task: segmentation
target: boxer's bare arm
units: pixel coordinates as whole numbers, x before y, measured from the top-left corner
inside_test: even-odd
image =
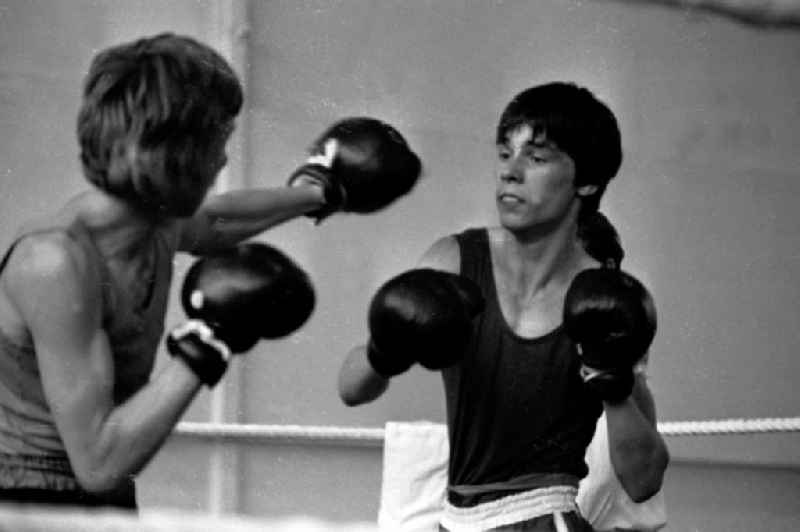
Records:
[[[242,189],[209,196],[192,217],[179,221],[179,250],[199,255],[205,254],[229,247],[282,223],[305,214],[323,205],[323,193],[321,187],[310,185],[303,186]]]
[[[658,432],[655,421],[655,405],[643,375],[637,375],[633,393],[624,401],[615,405],[605,404],[608,430],[610,458],[616,474],[625,490],[634,502],[641,502],[649,498],[661,489],[664,474],[669,462],[669,453],[663,438]]]
[[[5,289],[10,301],[23,320],[35,346],[37,366],[40,372],[44,394],[77,479],[85,490],[98,493],[113,491],[142,469],[164,442],[200,387],[198,378],[181,362],[169,362],[160,374],[122,404],[117,404],[113,394],[115,383],[112,349],[103,324],[103,306],[98,265],[70,236],[55,233],[28,237],[17,244],[4,272]]]
[[[338,389],[341,400],[348,406],[356,406],[371,402],[382,396],[388,388],[389,380],[378,374],[371,366],[367,358],[367,343],[357,346],[349,351],[341,367],[338,378]],[[458,274],[460,271],[460,253],[457,241],[451,235],[439,239],[425,252],[417,264],[417,268],[430,268]]]

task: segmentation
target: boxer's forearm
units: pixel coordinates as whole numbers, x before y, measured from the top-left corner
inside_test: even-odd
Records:
[[[341,400],[348,406],[356,406],[373,401],[382,395],[388,387],[390,381],[374,371],[368,361],[366,353],[366,346],[357,346],[349,352],[341,368],[338,379],[338,389]]]
[[[161,447],[200,388],[200,382],[191,370],[177,359],[168,363],[160,374],[127,401],[114,409],[100,423],[96,432],[96,437],[90,448],[84,448],[78,453],[70,453],[70,459],[81,484],[88,491],[100,493],[115,489],[128,478],[137,475],[149,462],[153,456]]]
[[[629,397],[624,402],[605,405],[609,438],[609,449],[612,464],[621,484],[633,501],[640,502],[649,498],[661,489],[664,473],[668,464],[669,456],[665,443],[655,427],[640,410],[633,398]]]
[[[210,196],[194,216],[182,222],[179,249],[196,254],[202,254],[229,247],[258,234],[270,228],[319,208],[324,202],[321,189],[315,186],[299,186],[293,187],[258,188],[238,190]]]

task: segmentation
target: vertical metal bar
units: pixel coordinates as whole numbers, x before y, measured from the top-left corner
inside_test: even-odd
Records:
[[[249,8],[247,0],[219,0],[213,4],[210,24],[215,47],[229,62],[240,77],[247,93]],[[208,509],[210,514],[217,515],[238,511],[238,453],[235,446],[225,446],[223,442],[214,442],[210,457],[208,480]],[[219,177],[216,187],[217,192],[243,187],[247,181],[248,156],[247,141],[249,130],[246,120],[248,116],[247,107],[249,99],[245,98],[245,107],[237,121],[237,127],[229,142],[227,149],[229,162]],[[242,375],[241,367],[234,362],[229,368],[225,377],[210,393],[210,423],[238,422]]]

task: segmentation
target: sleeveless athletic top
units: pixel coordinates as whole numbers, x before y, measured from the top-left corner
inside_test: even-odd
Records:
[[[0,488],[24,488],[66,490],[77,488],[64,448],[45,397],[34,349],[30,338],[23,342],[13,341],[0,329]],[[158,345],[163,332],[164,320],[172,274],[172,261],[176,246],[161,233],[157,234],[154,252],[156,268],[154,278],[150,281],[148,295],[141,308],[131,308],[119,301],[112,286],[110,274],[93,243],[83,229],[74,226],[63,228],[48,228],[26,233],[16,239],[0,262],[0,276],[17,242],[31,234],[47,232],[63,232],[78,243],[88,254],[96,256],[101,265],[101,281],[103,288],[104,326],[109,338],[114,360],[114,399],[117,404],[123,402],[146,383],[153,368]]]
[[[579,363],[575,346],[567,337],[561,326],[542,336],[534,338],[519,337],[508,325],[501,311],[495,284],[487,229],[467,229],[455,236],[461,255],[461,273],[478,284],[486,300],[486,310],[478,317],[465,356],[460,363],[442,371],[445,390],[450,446],[448,501],[455,506],[465,507],[492,500],[517,492],[550,485],[567,484],[575,485],[589,471],[584,461],[585,451],[593,436],[596,422],[602,411],[602,403],[586,393],[579,376]]]

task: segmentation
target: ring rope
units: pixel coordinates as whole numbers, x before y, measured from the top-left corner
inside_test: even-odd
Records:
[[[800,431],[800,417],[791,417],[789,418],[768,418],[705,420],[699,421],[680,421],[657,423],[658,429],[664,436],[682,436],[705,435],[768,433]]]
[[[244,424],[192,422],[182,422],[177,425],[176,434],[210,439],[267,440],[300,443],[344,443],[368,446],[379,446],[383,444],[384,436],[384,428],[292,425]],[[674,421],[660,422],[656,425],[660,433],[665,436],[689,436],[745,434],[788,432],[800,432],[800,417],[781,418],[726,419],[693,421]]]
[[[272,440],[299,443],[315,443],[313,442],[360,444],[368,446],[381,446],[384,438],[384,429],[380,428],[292,425],[239,424],[225,423],[181,422],[177,425],[176,433],[180,435],[214,439],[260,440]]]

